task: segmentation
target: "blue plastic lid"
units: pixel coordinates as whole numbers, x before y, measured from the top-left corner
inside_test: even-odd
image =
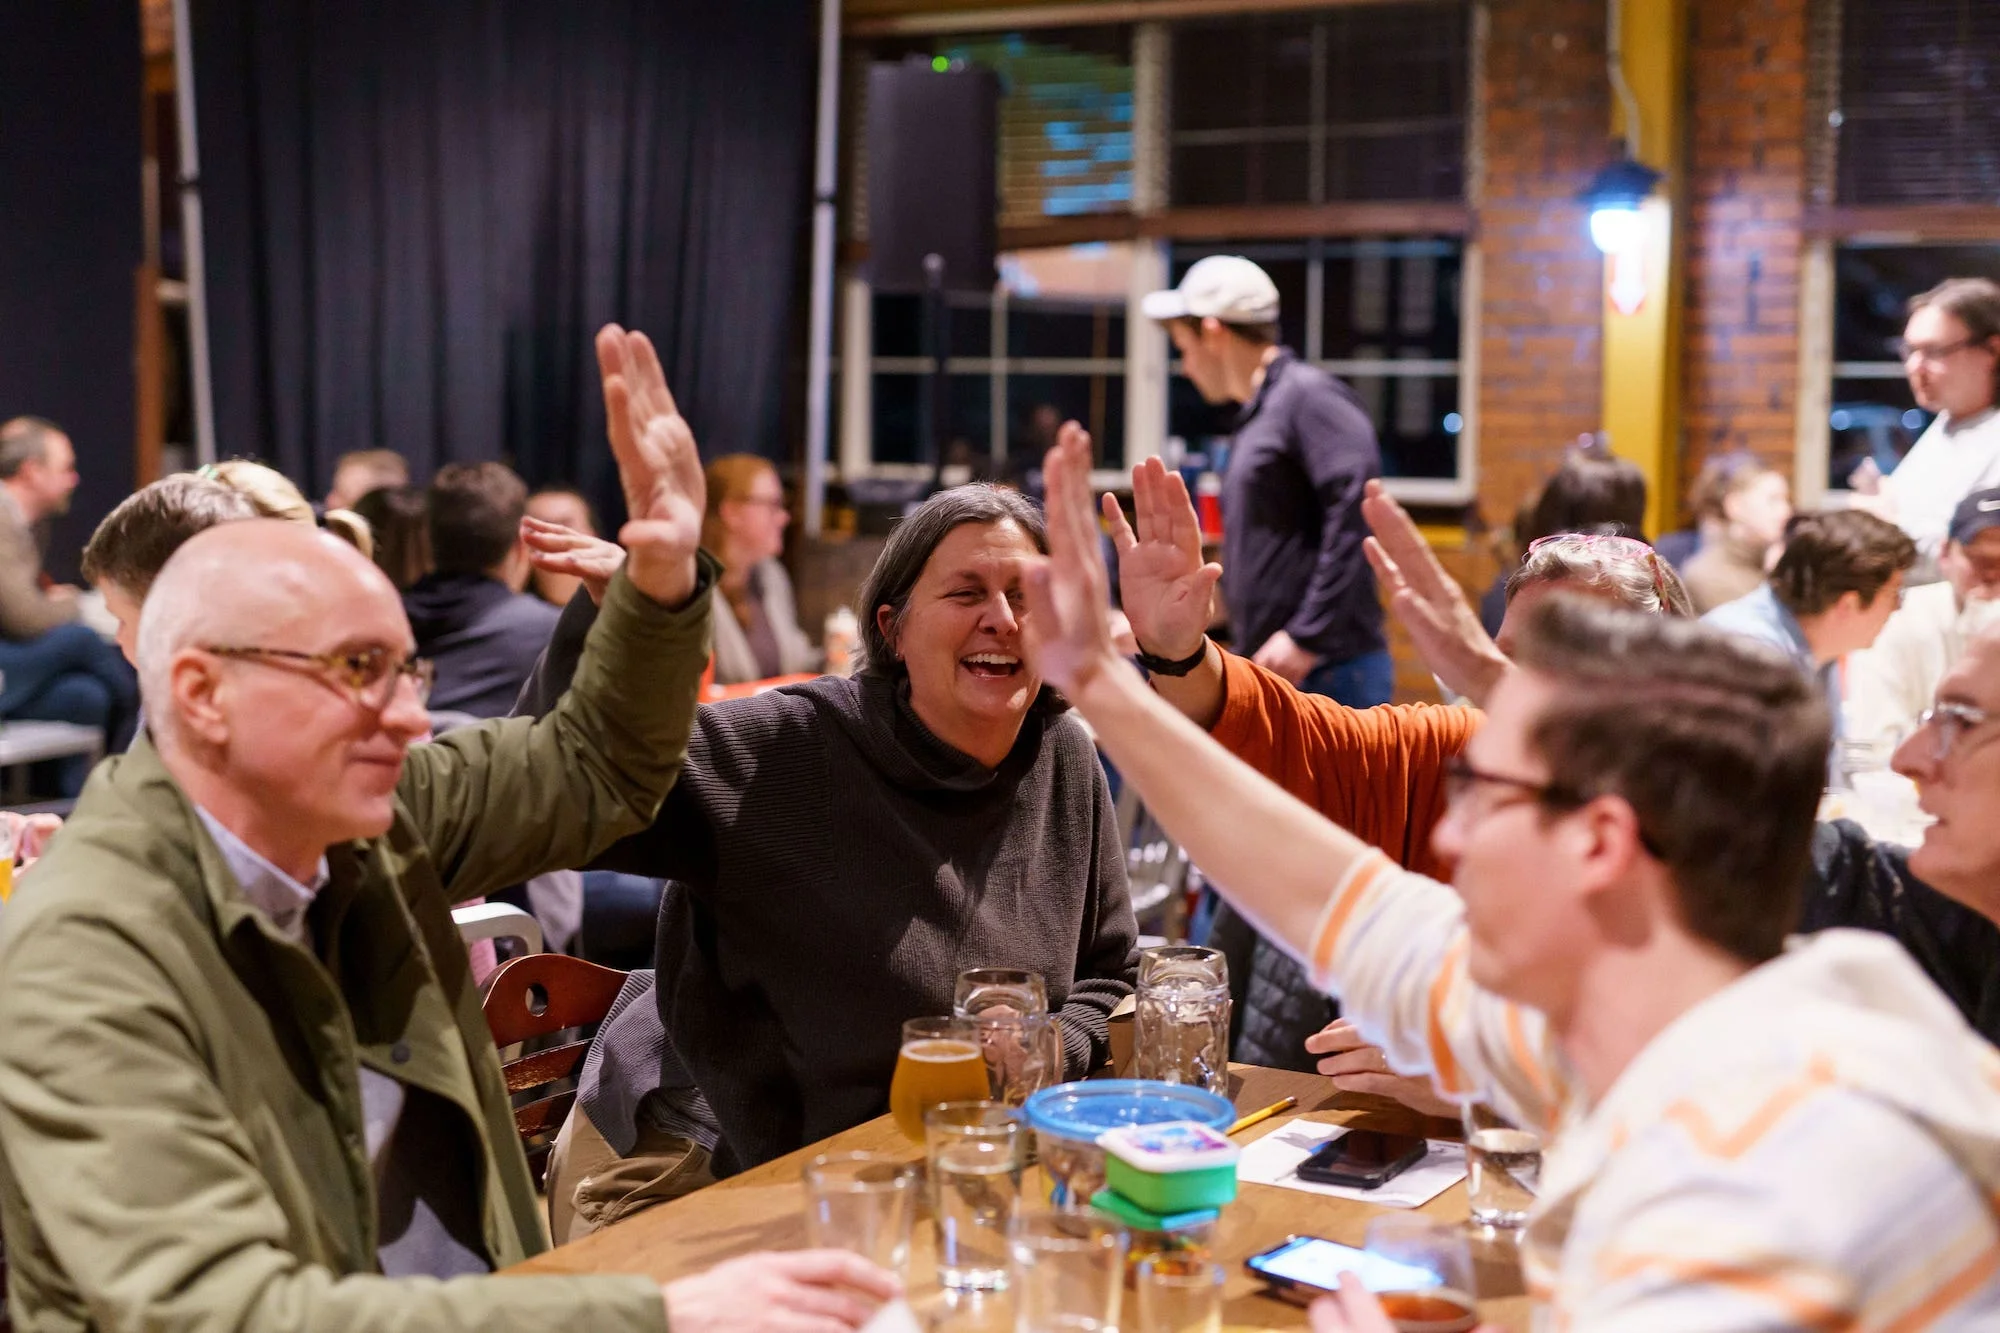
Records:
[[[1026,1099],[1022,1116],[1030,1128],[1065,1138],[1094,1143],[1103,1132],[1123,1126],[1190,1120],[1225,1133],[1237,1116],[1230,1100],[1202,1089],[1156,1081],[1111,1079],[1067,1083],[1039,1091]]]

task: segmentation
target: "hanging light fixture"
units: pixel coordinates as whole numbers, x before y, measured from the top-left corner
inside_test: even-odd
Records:
[[[1608,256],[1632,253],[1643,234],[1641,207],[1663,175],[1639,161],[1641,123],[1637,101],[1624,74],[1622,44],[1622,0],[1607,0],[1607,76],[1620,107],[1625,130],[1620,156],[1597,172],[1579,198],[1589,209],[1590,235],[1597,249]]]

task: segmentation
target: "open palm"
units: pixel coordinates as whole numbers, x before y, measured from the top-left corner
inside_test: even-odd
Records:
[[[646,334],[627,331],[614,324],[600,330],[596,342],[607,414],[607,430],[618,467],[629,519],[618,536],[631,557],[627,572],[635,585],[658,600],[671,603],[684,600],[694,583],[694,560],[706,505],[706,485],[695,440],[669,389],[655,349]]]
[[[1044,470],[1049,556],[1023,571],[1027,612],[1021,620],[1024,648],[1038,675],[1058,689],[1074,694],[1101,670],[1120,661],[1113,644],[1108,614],[1108,577],[1102,557],[1089,486],[1090,437],[1073,421],[1060,428],[1057,445],[1047,455]]]
[[[1198,519],[1183,478],[1152,457],[1133,469],[1133,483],[1136,535],[1112,496],[1104,497],[1103,510],[1119,555],[1121,602],[1142,651],[1177,660],[1198,651],[1212,617],[1213,591],[1222,567],[1203,561]]]

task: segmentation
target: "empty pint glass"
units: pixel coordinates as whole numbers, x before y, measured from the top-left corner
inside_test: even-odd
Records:
[[[1140,957],[1134,1030],[1134,1046],[1137,1077],[1195,1086],[1226,1095],[1231,1004],[1225,955],[1214,949],[1195,946],[1166,946],[1145,950]]]

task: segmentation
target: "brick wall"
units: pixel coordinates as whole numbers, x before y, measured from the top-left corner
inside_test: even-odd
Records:
[[[1479,385],[1478,506],[1487,524],[1509,524],[1519,503],[1555,468],[1567,443],[1601,426],[1601,260],[1588,238],[1586,213],[1576,198],[1611,150],[1605,56],[1605,7],[1601,0],[1490,0],[1481,114],[1484,121],[1479,229],[1483,258]],[[1439,550],[1448,569],[1475,599],[1490,584],[1497,566],[1482,544],[1469,539],[1461,548]],[[1391,617],[1399,700],[1436,699],[1435,685]]]
[[[1805,184],[1808,0],[1691,0],[1689,57],[1688,228],[1684,290],[1682,493],[1708,456],[1746,448],[1789,469],[1794,447],[1797,378],[1799,276]]]
[[[1478,211],[1484,260],[1479,383],[1479,500],[1489,523],[1509,523],[1516,505],[1552,470],[1569,440],[1601,426],[1601,259],[1588,241],[1586,212],[1575,198],[1609,153],[1609,91],[1605,71],[1605,7],[1601,0],[1492,0],[1485,61],[1483,194]]]

